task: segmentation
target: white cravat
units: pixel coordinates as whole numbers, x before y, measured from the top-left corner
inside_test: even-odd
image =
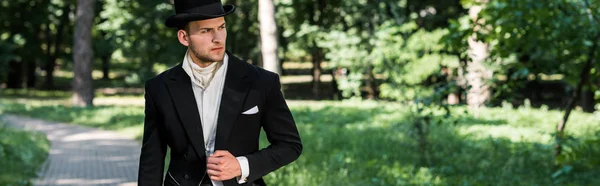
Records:
[[[220,66],[221,63],[215,62],[206,67],[203,68],[194,63],[190,63],[191,59],[189,59],[189,54],[188,57],[188,63],[192,70],[192,74],[193,78],[192,77],[192,82],[200,87],[201,89],[206,90],[206,89],[216,74],[216,69],[217,71]]]
[[[228,56],[226,53],[224,56],[223,62],[216,62],[204,68],[202,68],[194,63],[187,51],[182,66],[185,72],[190,76],[192,83],[192,87],[199,113],[202,125],[206,152],[205,153],[207,157],[208,157],[214,153],[217,123],[221,99],[227,71],[228,61]],[[249,166],[247,158],[243,156],[239,157],[236,157],[240,165],[242,171],[242,175],[238,182],[241,183],[245,183],[244,180],[249,174]],[[222,182],[218,181],[212,181],[214,186],[223,186]]]

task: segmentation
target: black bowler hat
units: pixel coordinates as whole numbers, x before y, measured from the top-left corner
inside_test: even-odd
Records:
[[[176,14],[171,16],[166,19],[165,24],[168,27],[180,27],[185,25],[190,21],[210,19],[224,16],[234,12],[236,6],[230,5],[222,5],[221,0],[174,0],[175,12]]]

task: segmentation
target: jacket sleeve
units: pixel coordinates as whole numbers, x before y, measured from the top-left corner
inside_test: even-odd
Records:
[[[270,145],[267,147],[253,154],[246,155],[249,163],[250,173],[248,177],[248,182],[252,182],[259,178],[296,160],[300,155],[302,151],[302,146],[300,137],[292,115],[286,103],[281,91],[281,87],[278,75],[275,75],[271,83],[273,84],[267,94],[265,108],[261,122]]]
[[[166,144],[159,131],[161,127],[157,119],[157,113],[152,96],[149,89],[148,83],[146,83],[145,90],[145,111],[144,128],[142,144],[140,157],[138,177],[138,185],[150,186],[155,185],[159,186],[162,185],[164,168],[164,161],[166,153]]]

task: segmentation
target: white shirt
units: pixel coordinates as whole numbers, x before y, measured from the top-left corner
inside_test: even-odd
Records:
[[[183,62],[182,67],[187,74],[189,75],[192,82],[192,87],[201,120],[206,151],[205,152],[206,156],[208,157],[214,153],[215,140],[219,109],[228,65],[228,55],[225,54],[222,64],[214,63],[204,68],[197,65],[193,62],[188,52],[186,52]],[[247,158],[243,156],[236,157],[240,166],[242,174],[238,181],[240,184],[244,183],[249,174],[249,166]],[[223,186],[223,182],[211,180],[212,184],[215,186]]]

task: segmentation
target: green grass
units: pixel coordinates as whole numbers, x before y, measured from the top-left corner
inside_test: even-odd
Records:
[[[0,185],[28,185],[32,184],[32,179],[36,177],[36,173],[41,167],[48,155],[50,144],[45,135],[41,133],[24,131],[6,127],[0,120]]]
[[[414,123],[421,118],[411,113],[409,106],[393,103],[361,101],[327,102],[313,102],[305,103],[293,101],[290,105],[303,141],[304,149],[302,156],[295,162],[268,175],[266,179],[269,185],[536,185],[600,185],[600,151],[597,147],[600,137],[597,133],[600,116],[578,112],[572,114],[566,129],[575,141],[586,141],[587,145],[573,146],[565,150],[570,161],[565,161],[566,166],[557,167],[553,155],[552,134],[563,113],[558,111],[525,107],[519,108],[485,108],[463,114],[467,109],[463,107],[452,108],[453,115],[439,124],[433,124],[427,127],[427,145],[424,154],[419,151]],[[73,108],[62,106],[57,102],[40,101],[18,102],[3,99],[5,112],[113,130],[126,131],[139,139],[142,131],[143,113],[143,106],[103,106],[92,108]],[[563,174],[553,176],[560,168],[567,169]],[[267,146],[266,139],[263,134],[260,145]]]
[[[80,108],[65,106],[61,103],[65,101],[30,101],[25,104],[22,102],[16,102],[8,100],[0,99],[4,101],[3,107],[6,113],[21,115],[53,121],[78,124],[79,125],[110,130],[116,130],[130,137],[141,139],[143,130],[144,108],[141,106],[99,106],[88,108]]]

